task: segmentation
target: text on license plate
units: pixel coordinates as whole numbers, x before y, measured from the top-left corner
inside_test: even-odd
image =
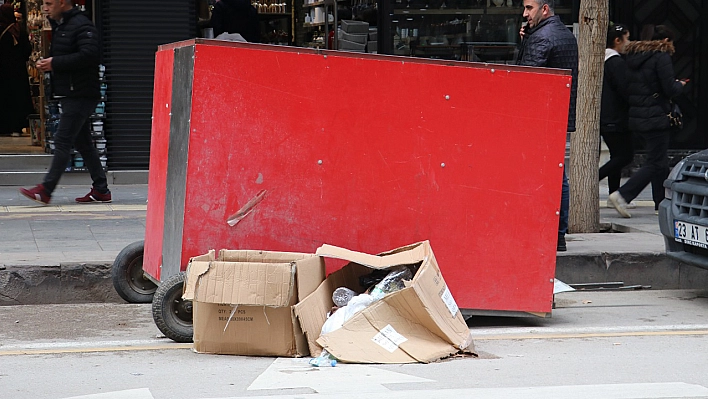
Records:
[[[701,226],[676,220],[674,222],[674,235],[676,240],[683,243],[696,246],[703,248],[708,248],[708,227]]]

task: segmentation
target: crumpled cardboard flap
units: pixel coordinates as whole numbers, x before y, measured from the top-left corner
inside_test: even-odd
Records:
[[[219,257],[215,260],[234,262],[270,263],[287,263],[304,259],[316,257],[314,254],[287,252],[279,252],[256,250],[227,250],[223,249],[219,251]]]
[[[246,305],[262,305],[274,307],[288,306],[297,299],[293,296],[295,273],[295,265],[290,263],[257,263],[235,262],[212,261],[210,262],[190,262],[187,277],[187,288],[183,296],[185,299],[207,303],[212,303]]]
[[[200,276],[207,272],[209,268],[209,262],[215,259],[215,250],[211,250],[206,254],[205,254],[191,258],[185,274],[185,281],[183,294],[183,298],[187,300],[193,300],[195,295],[196,288],[199,276]]]
[[[356,263],[377,269],[385,269],[399,265],[403,265],[414,264],[425,260],[428,255],[430,247],[428,241],[424,241],[389,252],[383,255],[372,255],[354,251],[326,244],[323,245],[317,249],[316,254],[320,256],[341,259]]]

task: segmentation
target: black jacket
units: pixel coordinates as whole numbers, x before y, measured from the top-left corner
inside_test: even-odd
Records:
[[[256,43],[260,42],[260,29],[257,10],[251,4],[250,0],[220,0],[214,6],[212,13],[211,22],[214,32],[214,38],[222,33],[238,33],[249,42]]]
[[[634,131],[641,132],[671,129],[667,114],[670,110],[669,100],[682,92],[683,85],[675,79],[671,56],[674,52],[673,43],[661,41],[635,41],[628,44],[626,48],[626,57],[629,70],[629,128]]]
[[[538,25],[527,32],[522,42],[519,57],[519,65],[541,67],[568,69],[572,70],[572,82],[567,131],[571,132],[575,130],[576,106],[578,67],[578,48],[576,39],[570,30],[563,24],[558,16],[554,15],[542,21]]]
[[[603,132],[627,132],[628,107],[627,76],[628,70],[626,62],[623,57],[616,54],[606,60],[604,64],[604,70],[601,103],[600,127]]]
[[[100,86],[98,72],[100,54],[98,33],[92,22],[82,14],[79,8],[75,7],[63,13],[61,21],[52,21],[53,32],[50,53],[52,60],[52,83],[53,95],[58,96],[96,98],[100,98]]]

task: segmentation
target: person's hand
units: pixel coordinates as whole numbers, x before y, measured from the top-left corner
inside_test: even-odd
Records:
[[[690,80],[688,79],[682,79],[678,81],[685,87],[686,85]]]
[[[522,40],[524,39],[526,32],[526,26],[522,26],[520,29],[519,33]]]
[[[51,63],[52,61],[52,57],[48,57],[50,58],[42,59],[38,60],[36,64],[37,69],[38,69],[43,72],[48,72],[52,71],[52,67]]]

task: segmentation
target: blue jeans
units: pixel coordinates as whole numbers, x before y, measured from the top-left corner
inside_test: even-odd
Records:
[[[106,175],[91,137],[89,116],[93,113],[99,99],[83,98],[66,98],[61,99],[62,111],[58,128],[53,138],[55,146],[51,166],[44,178],[43,186],[50,196],[54,190],[71,159],[71,149],[73,145],[81,155],[93,181],[93,187],[101,193],[106,193],[108,189]]]
[[[569,184],[564,166],[563,172],[562,189],[561,198],[561,202],[559,220],[559,225],[558,232],[559,236],[564,236],[567,232],[568,228],[569,214]]]

